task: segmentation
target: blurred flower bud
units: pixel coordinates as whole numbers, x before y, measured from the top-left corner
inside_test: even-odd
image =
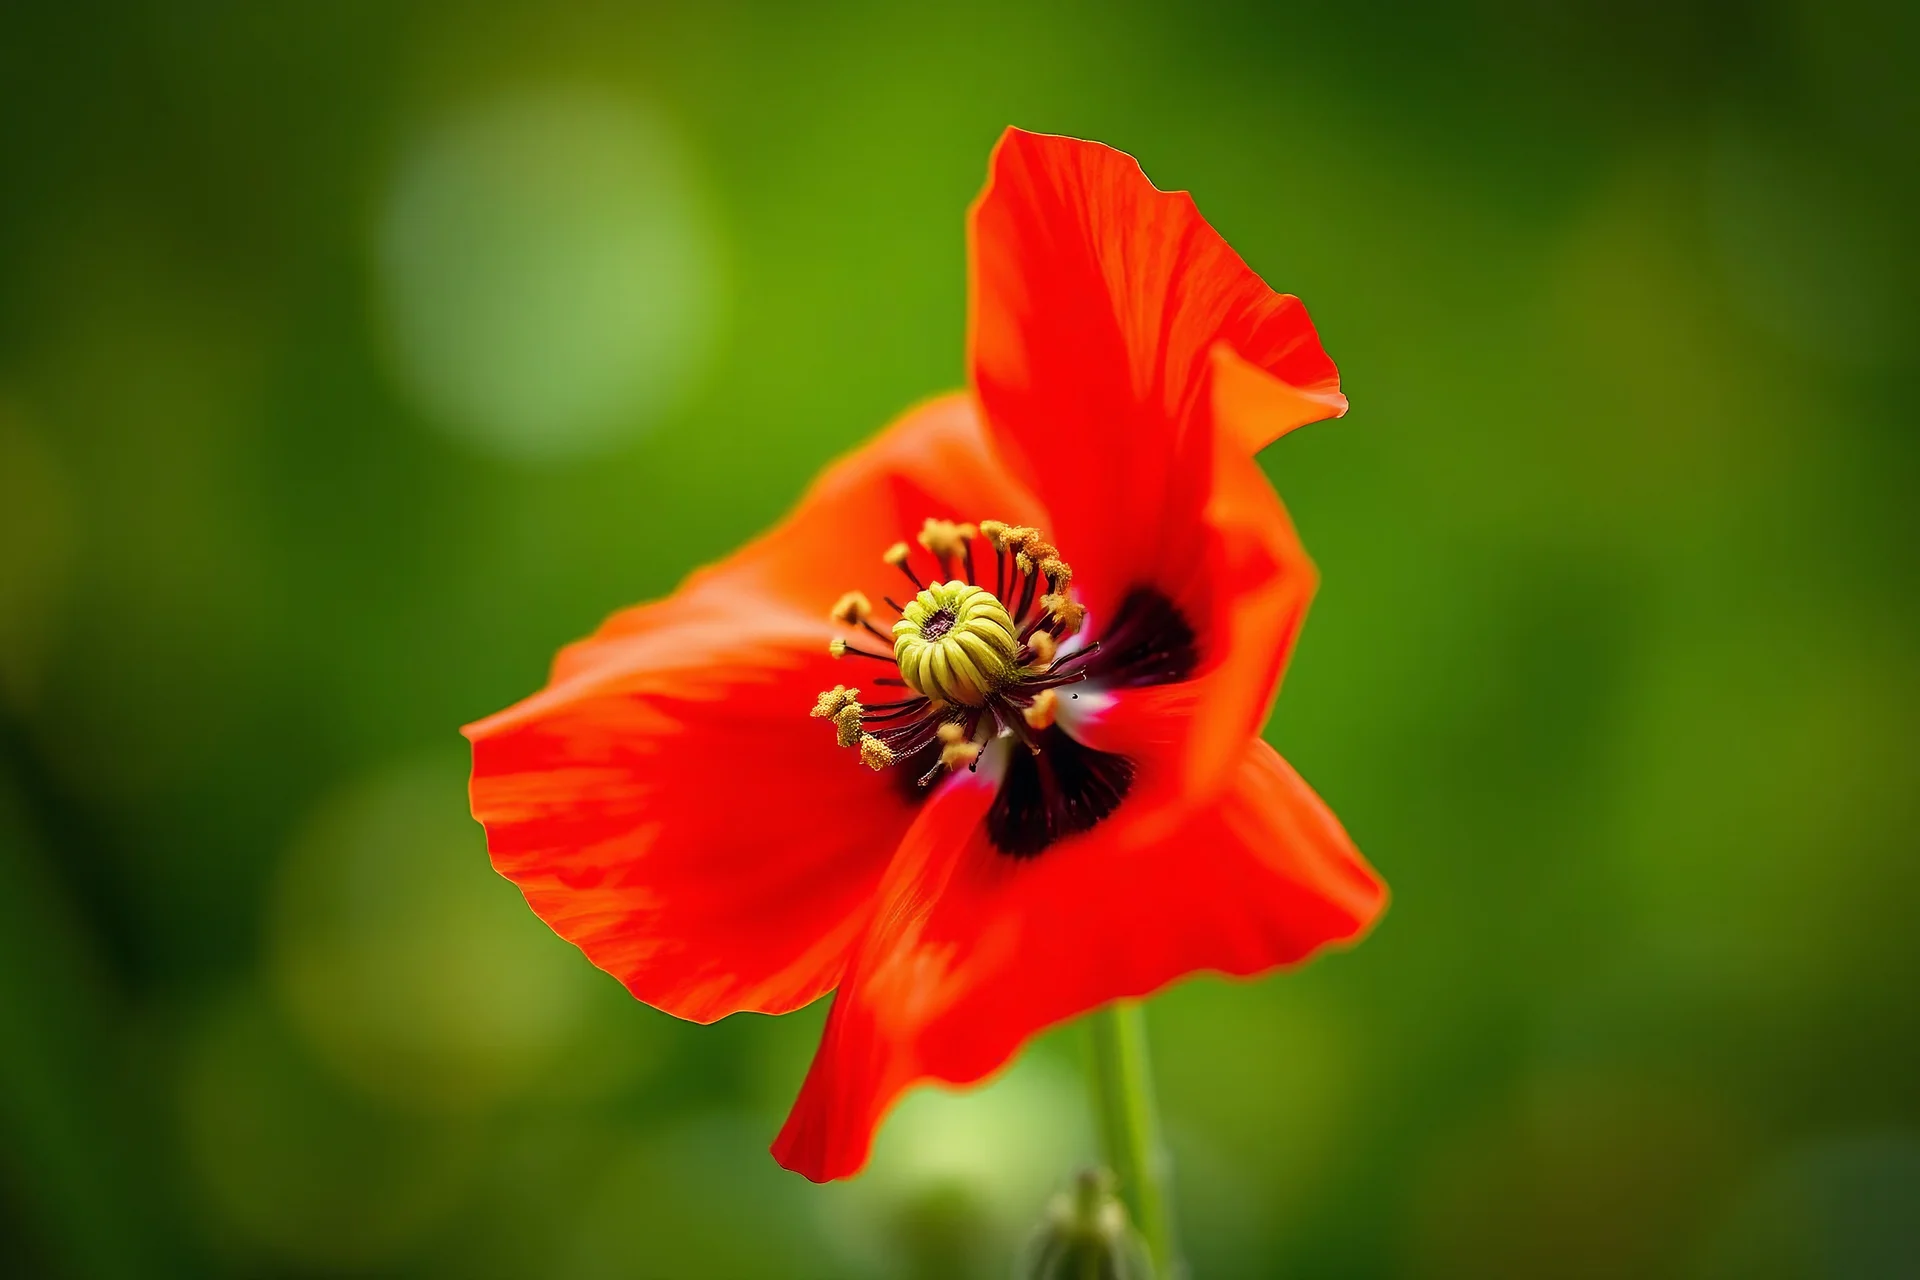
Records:
[[[1152,1280],[1152,1269],[1144,1243],[1129,1222],[1125,1207],[1115,1194],[1113,1176],[1102,1168],[1081,1171],[1071,1188],[1056,1195],[1049,1204],[1047,1214],[1023,1250],[1013,1274],[1019,1280]]]

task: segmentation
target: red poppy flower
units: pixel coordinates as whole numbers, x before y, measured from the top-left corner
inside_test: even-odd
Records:
[[[774,1154],[816,1181],[857,1173],[886,1108],[916,1081],[977,1082],[1042,1028],[1200,970],[1255,975],[1360,934],[1381,908],[1385,891],[1323,803],[1258,735],[1316,577],[1253,453],[1294,427],[1346,411],[1335,370],[1297,298],[1272,292],[1201,218],[1188,195],[1156,190],[1128,156],[1093,143],[1008,130],[971,214],[970,391],[926,402],[824,474],[780,526],[662,600],[623,612],[558,656],[547,689],[473,727],[472,803],[498,870],[519,884],[535,912],[648,1004],[689,1020],[789,1011],[838,989],[820,1048]]]

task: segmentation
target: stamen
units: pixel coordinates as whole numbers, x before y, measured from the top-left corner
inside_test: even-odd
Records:
[[[857,656],[882,661],[894,661],[890,655],[874,653],[851,645],[842,638],[835,637],[829,641],[828,650],[832,657]]]
[[[1062,659],[1044,674],[1024,681],[1021,687],[1029,692],[1076,683],[1088,679],[1092,673],[1089,667],[1089,660],[1100,650],[1100,642],[1096,641]]]
[[[996,565],[995,592],[996,597],[1004,597],[1006,593],[1005,571],[1006,567],[1006,544],[1005,537],[1007,526],[1002,522],[994,520],[984,520],[979,525],[981,533],[987,538],[995,553]]]
[[[936,736],[941,743],[940,764],[949,768],[956,768],[970,763],[977,757],[979,749],[972,741],[972,727],[958,722],[947,722],[940,726]]]
[[[872,607],[869,598],[859,591],[850,591],[841,596],[832,609],[830,615],[834,621],[847,625],[863,622],[869,617]]]
[[[1034,681],[1030,681],[1022,686],[1026,692],[1036,694],[1040,691],[1059,688],[1082,682],[1090,678],[1091,673],[1084,669],[1061,674],[1051,674]]]
[[[856,689],[840,685],[817,696],[812,715],[832,721],[839,744],[857,748],[862,763],[877,771],[904,763],[899,789],[910,797],[920,794],[946,770],[976,770],[989,746],[1010,736],[1024,747],[997,786],[989,833],[1000,852],[1024,858],[1099,821],[1124,797],[1132,780],[1132,761],[1082,746],[1059,725],[1060,688],[1112,675],[1108,661],[1095,662],[1098,640],[1062,656],[1061,642],[1084,626],[1087,611],[1072,598],[1073,570],[1036,529],[989,520],[974,525],[929,518],[915,536],[943,577],[926,582],[913,566],[911,544],[898,541],[882,555],[917,589],[907,603],[882,596],[899,618],[885,629],[873,625],[873,601],[858,591],[838,598],[829,615],[844,627],[861,627],[886,645],[879,653],[835,637],[828,652],[894,664],[895,670],[873,682],[905,693],[867,707]],[[1125,654],[1158,664],[1169,628],[1141,626],[1146,617],[1131,595],[1107,638],[1126,637]],[[984,535],[995,553],[993,592],[978,582],[973,540]]]
[[[910,722],[881,729],[872,735],[886,745],[898,756],[907,756],[935,742],[940,720],[923,717]]]
[[[1073,601],[1061,591],[1041,597],[1039,603],[1044,613],[1059,629],[1062,635],[1071,635],[1077,632],[1084,621],[1086,611],[1084,607]]]
[[[1021,591],[1018,607],[1013,610],[1013,617],[1017,620],[1024,618],[1032,604],[1039,582],[1038,577],[1030,574],[1031,561],[1021,570],[1026,576]],[[1015,560],[1025,559],[1024,554]]]
[[[927,518],[917,538],[918,542],[937,558],[943,577],[953,578],[952,564],[955,557],[964,555],[970,560],[968,542],[977,532],[977,526]],[[967,581],[971,582],[970,566]]]
[[[830,612],[831,619],[844,625],[857,625],[877,639],[890,644],[890,638],[872,624],[869,619],[872,611],[871,601],[862,593],[855,591],[844,594]]]
[[[1165,594],[1151,587],[1135,587],[1124,596],[1110,618],[1103,622],[1101,638],[1108,654],[1099,662],[1099,678],[1111,687],[1126,688],[1177,682],[1188,678],[1200,662],[1199,637],[1179,607]]]
[[[905,707],[881,714],[866,714],[865,723],[870,727],[882,725],[890,725],[898,721],[904,721],[918,717],[931,705],[929,700],[923,698],[913,700]]]
[[[1028,530],[1029,535],[1025,544],[1025,549],[1031,558],[1037,562],[1056,560],[1058,556],[1058,549],[1043,539],[1036,530]]]
[[[868,705],[865,709],[868,713],[888,711],[903,708],[915,708],[927,705],[929,700],[923,697],[916,696],[891,702]]]
[[[980,748],[970,742],[959,742],[942,747],[939,764],[950,769],[955,769],[966,766],[971,766],[980,753]]]
[[[1100,651],[1104,641],[1093,641],[1060,661],[1053,670],[1057,672],[1072,667],[1076,668],[1085,663]]]
[[[833,720],[845,706],[860,706],[860,690],[850,689],[845,685],[834,685],[814,701],[814,710],[805,713],[819,720]]]
[[[1027,724],[1023,714],[1016,715],[997,716],[998,723],[1012,734],[1027,750],[1028,754],[1037,755],[1041,749],[1040,744]]]
[[[913,584],[917,590],[925,591],[926,586],[914,572],[909,563],[910,549],[906,542],[901,541],[888,548],[883,557],[884,562],[898,568]]]

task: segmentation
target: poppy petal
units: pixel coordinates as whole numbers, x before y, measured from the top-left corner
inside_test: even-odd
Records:
[[[547,690],[466,729],[475,749],[471,796],[496,868],[519,885],[536,913],[642,1000],[677,1016],[706,1022],[740,1010],[782,1012],[814,1000],[837,982],[882,871],[916,812],[894,778],[864,769],[808,711],[819,691],[869,674],[827,655],[828,611],[840,591],[878,582],[881,549],[929,515],[1032,511],[1030,500],[1000,479],[969,399],[956,396],[925,405],[824,474],[784,523],[734,556],[694,575],[670,598],[615,614],[595,635],[562,651]]]
[[[1295,426],[1346,411],[1336,372],[1298,299],[1272,291],[1201,217],[1189,193],[1159,191],[1131,157],[1097,143],[1008,129],[993,153],[987,185],[970,213],[970,370],[1000,450],[1053,515],[1053,535],[1093,591],[1112,593],[1088,604],[1108,604],[1144,574],[1180,568],[1195,550],[1185,536],[1208,491],[1216,430],[1229,433],[1238,452],[1249,454]],[[1215,397],[1231,410],[1214,423]]]
[[[1246,976],[1301,960],[1327,944],[1354,941],[1384,905],[1385,890],[1325,805],[1269,746],[1251,743],[1225,796],[1176,825],[1112,822],[1029,861],[992,853],[978,833],[992,787],[958,781],[935,796],[907,836],[884,881],[874,925],[853,956],[801,1094],[772,1151],[781,1164],[817,1181],[850,1176],[865,1164],[875,1128],[899,1094],[918,1081],[970,1084],[1000,1068],[1034,1033],[1112,1000],[1143,996],[1198,969]]]
[[[822,616],[844,592],[859,590],[876,602],[906,585],[898,571],[882,563],[881,554],[896,541],[912,538],[927,518],[972,522],[989,517],[1013,523],[1045,523],[1047,517],[1030,492],[1011,477],[991,447],[974,400],[963,392],[933,398],[911,409],[872,440],[827,467],[783,522],[723,561],[689,576],[682,592],[710,584],[718,588],[761,592]],[[647,604],[614,615],[587,641],[563,651],[556,662],[555,679],[567,673],[606,642],[651,625]]]
[[[1259,333],[1241,340],[1250,344],[1272,340],[1280,347],[1263,358],[1236,348],[1232,340],[1217,341],[1209,351],[1213,378],[1211,402],[1219,426],[1244,454],[1253,454],[1296,427],[1345,415],[1349,406],[1330,361],[1326,360],[1327,378],[1302,386],[1275,371],[1290,366],[1308,351],[1324,359],[1317,337],[1300,301],[1290,295],[1274,295],[1291,306],[1276,311]]]
[[[1192,680],[1118,691],[1097,712],[1073,719],[1072,732],[1087,745],[1139,759],[1174,760],[1191,796],[1215,795],[1229,782],[1247,740],[1260,732],[1319,579],[1278,497],[1257,463],[1225,437],[1217,442],[1213,484],[1199,521],[1204,549],[1181,579],[1169,583],[1168,597],[1199,634],[1202,661]]]

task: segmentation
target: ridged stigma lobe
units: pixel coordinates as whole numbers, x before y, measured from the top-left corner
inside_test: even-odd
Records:
[[[905,605],[901,619],[893,625],[894,655],[902,678],[916,693],[947,703],[978,707],[1014,676],[1014,660],[1020,647],[1012,618],[1003,604],[990,592],[969,582],[935,582]]]

